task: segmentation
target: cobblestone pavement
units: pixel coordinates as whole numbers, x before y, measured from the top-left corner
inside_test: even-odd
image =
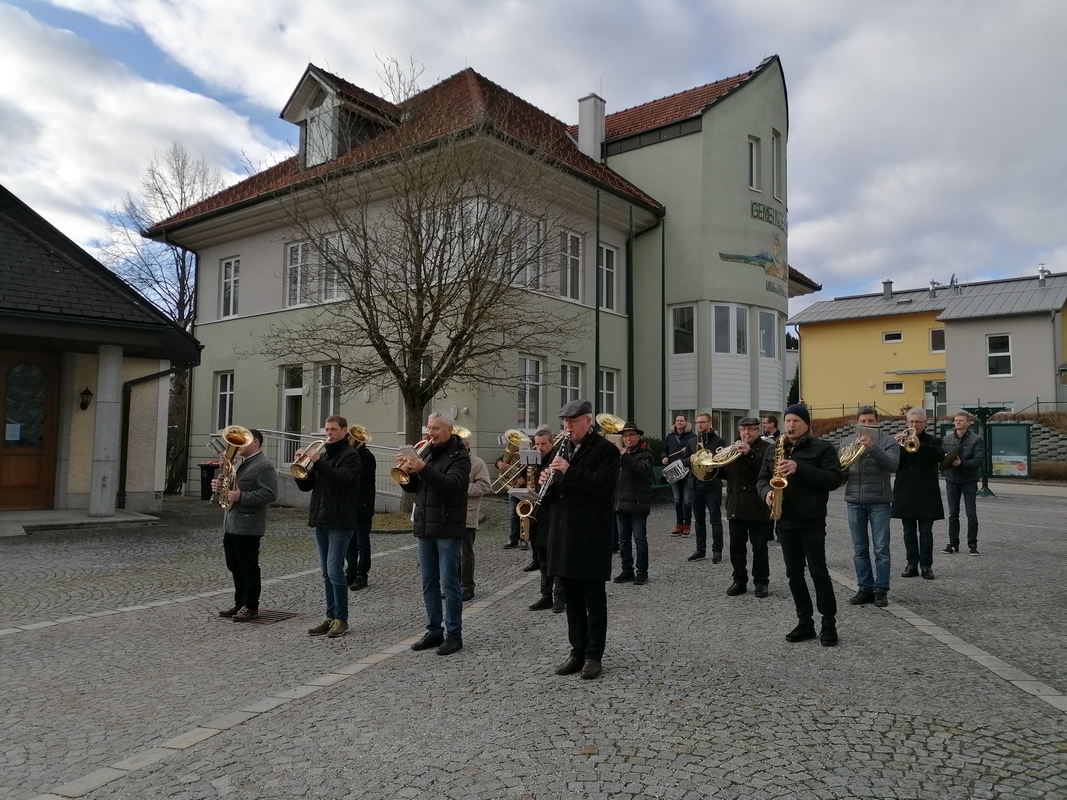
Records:
[[[1067,798],[1067,633],[1063,499],[1006,492],[979,501],[981,557],[935,555],[935,582],[894,577],[887,609],[848,606],[853,573],[841,492],[831,496],[828,548],[840,608],[838,648],[783,640],[795,621],[778,548],[771,546],[771,597],[726,597],[729,563],[687,562],[693,540],[669,538],[674,508],[657,505],[650,519],[651,581],[645,586],[609,584],[609,631],[604,676],[593,682],[550,674],[567,652],[565,616],[525,609],[536,597],[536,582],[520,569],[528,554],[503,549],[505,503],[489,501],[478,538],[477,599],[466,607],[463,650],[448,658],[408,650],[425,623],[411,535],[375,535],[370,588],[352,595],[351,632],[341,640],[309,639],[304,630],[322,616],[321,580],[303,511],[276,509],[263,549],[264,607],[300,613],[297,618],[262,627],[219,620],[214,613],[230,599],[216,511],[194,500],[169,501],[160,524],[105,532],[58,532],[0,539],[0,798],[560,798]],[[899,523],[894,522],[894,576],[904,567]],[[945,544],[947,525],[936,525],[937,552]]]

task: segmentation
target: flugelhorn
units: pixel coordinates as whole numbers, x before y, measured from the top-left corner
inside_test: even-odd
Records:
[[[327,440],[316,440],[308,445],[302,452],[300,456],[290,465],[290,472],[294,478],[302,480],[308,478],[312,462],[309,455],[323,450],[328,442]]]
[[[904,438],[902,442],[903,449],[909,453],[914,453],[918,451],[920,444],[913,427],[909,426],[904,433]]]
[[[411,479],[411,475],[398,466],[390,469],[390,474],[394,481],[401,485],[405,485],[409,483]],[[415,451],[416,457],[421,457],[431,443],[432,439],[428,436],[415,445]]]

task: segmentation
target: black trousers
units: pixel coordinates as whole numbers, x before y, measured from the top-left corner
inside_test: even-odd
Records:
[[[562,591],[560,579],[549,576],[547,568],[548,561],[547,552],[547,545],[534,545],[532,548],[534,558],[539,564],[539,569],[541,578],[540,585],[540,592],[542,596],[555,599],[562,597]]]
[[[258,611],[261,591],[261,574],[258,560],[259,556],[261,537],[253,535],[239,535],[224,533],[223,544],[227,569],[232,573],[234,585],[234,606],[238,608],[246,606],[253,611]]]
[[[811,528],[785,528],[779,527],[778,531],[789,587],[795,604],[797,617],[801,621],[811,621],[813,617],[812,601],[805,578],[805,565],[811,575],[816,595],[816,605],[825,622],[836,622],[836,598],[826,562],[825,547],[825,527]]]
[[[580,659],[601,661],[605,647],[607,623],[606,582],[560,578],[566,603],[566,612],[568,624],[568,634],[572,656]]]
[[[371,566],[371,550],[370,533],[373,520],[369,518],[364,520],[356,520],[353,536],[351,537],[346,554],[346,578],[348,583],[352,584],[357,576],[367,577]]]
[[[465,527],[461,548],[460,583],[462,590],[473,592],[475,588],[474,574],[475,568],[475,558],[474,545],[476,538],[476,528]]]
[[[774,522],[770,520],[760,521],[732,519],[728,521],[730,558],[733,571],[733,580],[746,585],[748,580],[747,559],[748,544],[751,543],[752,553],[752,577],[755,583],[769,583],[768,541],[774,530]]]

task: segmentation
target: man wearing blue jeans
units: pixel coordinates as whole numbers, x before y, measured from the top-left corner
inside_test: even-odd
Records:
[[[324,421],[325,447],[307,453],[310,464],[307,477],[295,479],[299,490],[312,492],[309,507],[309,526],[315,529],[320,568],[323,578],[326,610],[324,620],[307,631],[312,636],[327,635],[329,639],[344,636],[348,629],[348,582],[344,570],[347,551],[356,526],[359,509],[358,491],[361,469],[361,458],[348,442],[348,424],[344,417],[330,416]],[[304,450],[297,450],[296,457],[304,455]]]
[[[962,497],[967,519],[967,540],[969,555],[979,556],[977,545],[978,523],[976,501],[979,478],[985,462],[985,441],[970,429],[972,418],[968,412],[960,411],[953,418],[954,430],[945,435],[942,446],[947,454],[958,448],[958,453],[944,473],[949,514],[949,543],[942,552],[949,554],[959,553],[960,541],[960,502]]]
[[[890,584],[891,561],[890,554],[890,523],[893,497],[892,476],[899,464],[900,448],[893,436],[874,433],[879,426],[879,417],[876,409],[870,405],[860,408],[857,419],[858,434],[845,440],[842,445],[842,451],[857,445],[863,448],[859,456],[847,470],[845,496],[847,514],[853,547],[853,557],[858,591],[849,601],[853,606],[872,602],[880,608],[888,605],[887,595]],[[872,573],[871,548],[874,552],[874,569]]]
[[[417,542],[423,597],[428,619],[426,634],[410,648],[419,651],[435,647],[437,655],[451,655],[462,648],[462,599],[460,583],[461,562],[471,464],[470,457],[459,436],[453,433],[454,421],[448,413],[432,412],[426,422],[431,444],[420,455],[402,450],[397,457],[398,466],[410,476],[410,481],[402,486],[403,491],[415,494],[413,529]],[[445,599],[443,614],[441,598],[442,591]]]
[[[712,561],[716,564],[721,563],[724,535],[721,512],[722,494],[722,481],[716,468],[705,475],[703,480],[697,478],[691,467],[690,475],[687,479],[691,485],[691,498],[696,537],[696,548],[694,553],[688,557],[688,561],[698,561],[706,558],[707,526],[706,514],[710,519],[712,534]],[[697,436],[687,444],[687,457],[691,464],[693,455],[703,449],[713,453],[727,443],[713,431],[710,413],[702,412],[696,416]]]

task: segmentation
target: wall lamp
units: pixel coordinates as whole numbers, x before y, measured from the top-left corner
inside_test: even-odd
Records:
[[[87,386],[80,395],[81,399],[80,406],[81,410],[87,410],[94,395],[92,391]]]

